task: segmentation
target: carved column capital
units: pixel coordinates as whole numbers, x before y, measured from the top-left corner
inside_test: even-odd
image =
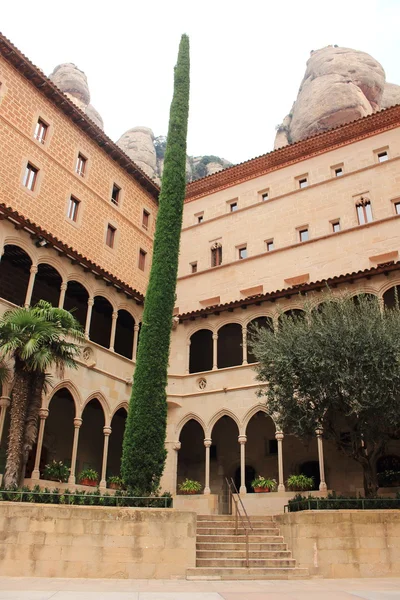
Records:
[[[112,430],[110,426],[104,426],[103,429],[103,434],[106,436],[110,436],[112,432]]]
[[[212,335],[212,339],[214,340],[218,340],[218,333],[213,333]]]
[[[74,426],[77,430],[78,429],[81,427],[83,420],[80,418],[74,418],[74,422],[73,420]]]
[[[238,439],[239,444],[246,444],[247,440],[247,436],[245,435],[240,435],[239,434]]]
[[[179,451],[181,448],[181,442],[179,441],[175,442],[174,442],[172,447],[175,451]]]
[[[30,273],[32,274],[36,274],[38,271],[38,266],[36,265],[31,265],[30,269]]]
[[[118,316],[118,311],[113,311],[112,314],[112,320],[115,320],[113,321],[117,320]]]
[[[205,438],[204,441],[204,446],[207,448],[211,447],[212,443],[212,442],[211,438]]]
[[[68,283],[66,282],[62,282],[60,286],[60,291],[66,291],[67,289],[67,287]]]
[[[46,408],[43,408],[39,409],[39,415],[40,419],[41,419],[45,420],[48,416],[49,414],[49,410]]]
[[[318,438],[322,437],[323,433],[323,429],[324,428],[320,427],[315,430],[315,431],[317,438]]]
[[[276,431],[275,434],[275,439],[278,440],[282,441],[284,438],[284,433],[281,431]]]
[[[92,306],[93,308],[94,302],[94,298],[90,297],[89,297],[87,302],[88,306]]]
[[[134,327],[134,331],[137,331],[135,332],[139,331],[139,327],[140,328],[138,324],[135,324]]]
[[[10,397],[6,396],[1,396],[0,399],[0,407],[4,407],[7,408],[10,404]]]

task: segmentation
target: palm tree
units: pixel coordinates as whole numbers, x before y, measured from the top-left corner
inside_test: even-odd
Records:
[[[83,340],[84,336],[80,325],[70,312],[52,307],[49,303],[42,300],[30,309],[17,308],[6,312],[0,320],[0,352],[3,359],[12,358],[14,362],[14,380],[12,394],[10,417],[10,430],[6,466],[3,481],[4,488],[16,487],[20,482],[29,453],[36,441],[38,413],[41,405],[41,400],[48,378],[48,370],[54,366],[60,376],[65,367],[77,368],[76,358],[81,348],[74,342]],[[65,340],[68,336],[73,342]]]

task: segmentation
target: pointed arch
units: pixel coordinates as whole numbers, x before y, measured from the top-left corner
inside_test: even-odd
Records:
[[[191,420],[193,420],[199,423],[199,424],[202,428],[203,429],[204,437],[206,437],[206,427],[204,422],[202,418],[194,413],[188,413],[188,414],[184,416],[175,428],[176,438],[178,441],[183,427]]]
[[[122,401],[124,402],[120,402],[113,410],[113,411],[110,416],[110,422],[111,422],[114,416],[118,411],[118,410],[123,409],[128,413],[128,402],[126,401]]]
[[[3,248],[8,245],[17,246],[26,253],[29,257],[32,263],[36,265],[38,260],[38,254],[32,244],[25,239],[12,235],[6,235],[4,240],[4,244]]]
[[[78,389],[74,383],[70,380],[64,380],[55,385],[51,390],[45,397],[42,403],[43,407],[49,409],[50,404],[55,394],[59,391],[64,388],[68,390],[72,397],[74,402],[75,408],[75,417],[79,417],[81,413],[82,398]]]
[[[275,421],[269,412],[267,407],[264,403],[260,403],[255,405],[247,411],[242,420],[241,435],[246,435],[247,428],[250,421],[253,416],[259,412],[263,412],[270,417],[274,424],[276,430],[277,430],[277,426]]]
[[[237,417],[231,410],[226,408],[223,408],[215,414],[210,420],[207,425],[206,431],[207,437],[211,438],[213,429],[215,425],[220,419],[221,417],[226,416],[230,417],[234,421],[237,426],[238,431],[238,435],[240,435],[240,423]]]
[[[95,399],[99,402],[102,407],[104,415],[104,422],[105,426],[110,426],[110,419],[111,411],[108,402],[105,397],[100,390],[92,393],[87,397],[82,406],[80,416],[81,417],[86,407],[91,401]]]

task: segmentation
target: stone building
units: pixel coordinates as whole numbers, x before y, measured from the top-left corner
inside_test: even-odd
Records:
[[[266,503],[277,510],[288,500],[284,482],[289,474],[303,472],[314,476],[318,493],[331,489],[355,493],[362,489],[362,470],[325,440],[321,431],[307,444],[278,430],[266,407],[257,397],[253,355],[247,345],[247,329],[252,322],[276,328],[280,313],[300,310],[304,294],[317,305],[327,284],[335,290],[374,294],[387,304],[394,303],[395,288],[400,285],[399,238],[400,197],[400,106],[394,106],[188,184],[183,221],[175,322],[172,336],[168,390],[167,462],[162,487],[175,493],[179,482],[187,477],[202,481],[205,494],[192,499],[178,495],[176,507],[195,502],[200,512],[214,512],[223,496],[225,476],[233,477],[250,512],[266,511]],[[53,385],[42,402],[38,443],[27,466],[26,478],[35,483],[42,479],[44,465],[52,459],[63,460],[72,467],[68,485],[75,485],[78,471],[89,466],[99,471],[101,488],[105,488],[107,477],[119,473],[122,441],[150,263],[159,189],[95,123],[5,38],[0,36],[0,135],[2,154],[0,165],[0,306],[2,312],[16,305],[27,306],[42,298],[72,310],[85,329],[86,340],[77,371],[67,372],[61,381],[54,374]],[[250,493],[249,483],[256,473],[279,480],[279,491],[261,499]],[[7,440],[9,389],[4,388],[1,397],[0,429],[3,464]],[[390,457],[400,453],[398,441],[386,451]]]

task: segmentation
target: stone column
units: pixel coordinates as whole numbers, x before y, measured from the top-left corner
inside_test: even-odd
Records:
[[[74,418],[74,433],[72,453],[71,464],[70,475],[68,479],[68,484],[75,484],[76,480],[75,474],[77,454],[78,447],[79,433],[80,428],[83,422],[81,418]]]
[[[1,444],[3,433],[6,415],[7,408],[9,407],[10,403],[10,397],[6,396],[1,396],[0,399],[0,444]]]
[[[212,369],[217,371],[218,367],[218,335],[219,334],[215,333],[212,335],[213,343],[213,365]]]
[[[243,325],[242,330],[242,345],[243,357],[242,362],[243,366],[248,364],[247,355],[247,327]]]
[[[109,350],[114,351],[115,338],[116,334],[116,328],[118,316],[118,312],[117,311],[113,311],[112,316],[112,323],[110,339],[110,343]]]
[[[172,493],[175,494],[177,493],[177,479],[178,459],[178,453],[181,448],[181,443],[180,441],[176,441],[173,445],[173,449],[175,452],[175,463],[173,471],[174,476],[172,489]]]
[[[191,341],[190,338],[187,342],[186,362],[185,374],[189,374],[190,370],[190,353],[191,345]]]
[[[27,289],[24,306],[25,308],[29,308],[31,301],[32,294],[35,281],[35,277],[38,270],[38,266],[33,264],[30,268],[30,276]]]
[[[210,449],[212,442],[211,438],[205,438],[204,440],[205,452],[205,481],[204,494],[206,495],[211,493],[210,486]]]
[[[283,463],[283,441],[284,435],[282,431],[276,431],[275,436],[277,441],[278,457],[278,492],[285,492],[284,478]]]
[[[64,306],[65,296],[67,288],[67,282],[62,282],[61,286],[60,287],[60,292],[59,303],[58,307],[61,308],[65,307]]]
[[[133,345],[132,352],[132,360],[136,362],[137,352],[138,338],[139,326],[138,324],[135,324],[134,327]]]
[[[91,322],[92,310],[94,303],[94,298],[90,297],[89,296],[87,304],[88,306],[86,319],[85,330],[85,339],[89,339],[90,326]]]
[[[106,477],[107,463],[108,455],[109,437],[112,431],[110,426],[103,426],[104,441],[103,452],[102,469],[100,487],[104,489],[107,487]]]
[[[322,437],[323,433],[323,429],[319,427],[316,431],[318,450],[318,455],[320,475],[320,480],[319,491],[327,491],[327,485],[325,481],[324,461],[323,448],[323,441]]]
[[[36,453],[35,460],[34,469],[31,476],[31,479],[36,480],[40,480],[40,462],[42,450],[43,441],[45,425],[46,420],[49,414],[49,410],[45,408],[41,408],[39,411],[39,416],[40,420],[38,436]]]
[[[240,463],[241,483],[239,493],[243,494],[247,493],[247,490],[245,482],[245,445],[247,441],[247,435],[239,435],[238,440],[240,447]]]

